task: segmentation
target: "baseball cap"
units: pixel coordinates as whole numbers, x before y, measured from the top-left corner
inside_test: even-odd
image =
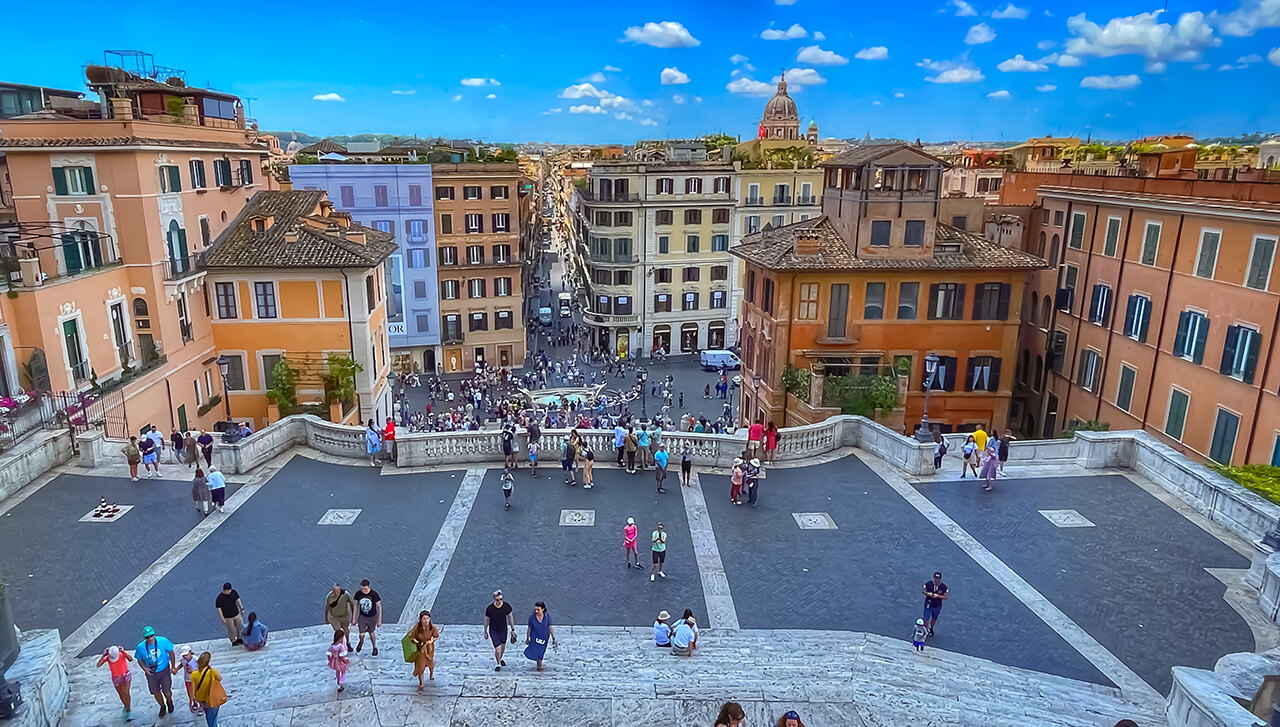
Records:
[[[182,655],[193,653],[192,647],[188,645],[183,645],[179,650],[179,654]]]
[[[143,630],[143,634],[144,638],[152,637],[155,636],[155,632],[154,628],[150,626],[146,626]]]
[[[924,625],[924,621],[922,618],[918,618],[916,622],[917,625]]]
[[[935,572],[934,575],[936,577],[942,577],[942,573],[939,571],[937,572]]]
[[[634,525],[634,518],[632,517],[628,517],[627,520],[627,524],[630,525]]]

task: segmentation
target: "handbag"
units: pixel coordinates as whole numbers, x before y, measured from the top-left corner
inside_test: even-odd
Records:
[[[210,707],[217,708],[225,704],[228,698],[226,693],[219,680],[215,680],[212,684],[209,690],[208,697],[205,703]],[[201,688],[204,680],[208,678],[210,674],[210,669],[205,669],[198,679],[196,689]]]
[[[418,650],[418,645],[412,640],[412,633],[408,633],[402,639],[402,646],[403,658],[405,663],[412,663],[416,662],[416,657]]]

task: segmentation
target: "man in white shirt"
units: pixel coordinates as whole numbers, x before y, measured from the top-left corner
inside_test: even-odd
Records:
[[[692,624],[693,620],[691,617],[679,622],[671,638],[672,650],[673,654],[679,656],[691,656],[692,652],[691,645],[695,637],[695,632]]]

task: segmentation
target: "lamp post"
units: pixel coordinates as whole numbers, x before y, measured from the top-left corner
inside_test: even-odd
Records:
[[[216,362],[221,375],[223,386],[223,395],[226,417],[226,425],[223,432],[223,441],[227,443],[234,442],[239,439],[239,431],[235,426],[231,414],[229,398],[228,375],[230,360],[225,354],[221,354],[218,358]]]
[[[753,400],[758,412],[760,408],[759,393],[759,389],[763,381],[762,376],[756,372],[752,377],[754,396]],[[751,423],[751,417],[747,416],[744,423],[749,426]]]
[[[928,414],[929,398],[938,370],[939,357],[931,351],[924,359],[925,373],[925,396],[921,421],[915,433],[916,440],[920,442],[933,442],[933,434],[929,425]]]
[[[642,398],[642,418],[647,419],[647,391],[646,387],[647,375],[647,370],[641,367],[637,372],[637,381],[640,387]]]

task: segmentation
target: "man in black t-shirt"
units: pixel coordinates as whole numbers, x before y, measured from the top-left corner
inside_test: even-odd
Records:
[[[216,598],[215,605],[220,618],[234,647],[243,643],[241,637],[243,626],[242,616],[244,609],[237,591],[233,589],[231,582],[225,582],[220,593]]]
[[[501,437],[502,449],[504,456],[505,466],[511,469],[517,468],[517,461],[515,449],[516,424],[509,419],[503,425]]]
[[[496,665],[494,671],[500,671],[505,662],[503,656],[509,631],[511,643],[515,643],[517,638],[514,624],[512,608],[509,604],[505,603],[501,590],[496,590],[493,595],[494,601],[486,608],[483,626],[484,638],[489,639],[493,646]]]
[[[373,656],[378,656],[376,641],[376,629],[382,626],[382,608],[380,596],[375,590],[371,589],[369,579],[363,579],[359,590],[353,595],[357,606],[357,626],[359,634],[359,639],[355,651],[360,652],[367,633],[371,643]]]
[[[932,580],[925,582],[923,589],[925,599],[923,615],[924,624],[928,630],[928,636],[934,636],[934,626],[942,608],[943,602],[949,599],[948,587],[942,580],[942,572],[935,572]]]

